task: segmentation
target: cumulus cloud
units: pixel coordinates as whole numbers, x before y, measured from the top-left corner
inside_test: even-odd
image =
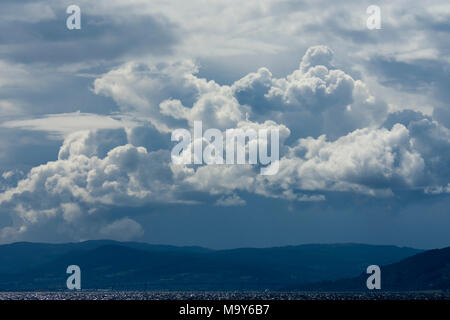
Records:
[[[93,92],[111,98],[119,105],[122,118],[84,114],[51,115],[41,119],[6,122],[8,126],[58,132],[65,137],[57,159],[34,168],[14,186],[7,186],[0,195],[0,211],[11,214],[12,225],[2,228],[2,239],[24,239],[52,225],[56,234],[76,239],[92,238],[99,234],[106,237],[129,239],[142,236],[143,228],[126,213],[109,217],[106,208],[155,204],[180,203],[193,204],[186,195],[193,192],[200,193],[218,206],[246,206],[245,194],[298,202],[326,201],[325,192],[349,192],[381,197],[392,196],[398,190],[423,190],[427,193],[442,193],[448,190],[450,131],[442,124],[417,112],[389,113],[387,103],[371,94],[366,83],[337,68],[333,51],[325,46],[315,46],[307,50],[296,70],[284,77],[276,78],[268,68],[261,68],[228,85],[201,78],[197,64],[189,60],[165,62],[133,61],[125,63],[104,74],[94,81]],[[202,121],[204,128],[231,129],[277,129],[280,133],[280,156],[278,173],[271,176],[260,175],[260,165],[179,165],[171,163],[169,136],[174,128],[192,128],[194,121]],[[73,122],[78,116],[95,124],[89,130]],[[245,144],[255,143],[250,139]]]
[[[364,82],[354,79],[343,71],[333,67],[333,52],[325,46],[316,46],[308,49],[301,62],[299,68],[285,78],[275,79],[267,68],[261,68],[256,73],[252,73],[233,83],[233,89],[240,102],[254,106],[252,110],[256,119],[264,119],[271,118],[289,126],[296,137],[308,135],[318,135],[322,133],[327,133],[335,138],[359,128],[379,125],[386,117],[388,108],[385,102],[377,100],[369,91]]]
[[[435,194],[433,195],[445,193],[450,193],[450,183],[446,186],[429,187],[425,188],[425,193],[430,194]]]
[[[141,225],[135,221],[127,217],[120,219],[115,221],[107,225],[102,227],[99,231],[100,235],[103,237],[120,241],[126,241],[134,239],[141,237],[145,233]]]
[[[449,143],[450,114],[448,105],[450,80],[449,5],[443,0],[428,1],[425,7],[420,1],[380,1],[383,29],[368,31],[366,9],[370,2],[346,0],[332,6],[325,0],[288,1],[268,0],[218,0],[205,5],[204,0],[131,1],[125,0],[78,0],[82,13],[82,30],[68,31],[65,25],[66,7],[73,2],[54,0],[2,0],[0,59],[0,212],[1,240],[75,240],[103,237],[122,239],[138,238],[144,229],[129,212],[111,213],[110,208],[135,207],[189,200],[193,192],[200,193],[202,201],[221,206],[247,204],[247,194],[293,201],[325,201],[329,192],[355,192],[375,196],[391,196],[399,191],[424,191],[430,199],[449,193],[450,162]],[[174,128],[191,128],[195,120],[202,120],[204,128],[228,129],[278,127],[281,134],[279,173],[273,176],[260,176],[260,166],[181,166],[170,164],[170,134]]]
[[[1,175],[0,176],[0,192],[4,191],[8,188],[18,184],[16,183],[24,177],[24,173],[22,171],[15,169],[12,170],[9,170],[3,171]]]
[[[450,175],[450,169],[448,164],[450,163],[450,130],[444,126],[437,122],[429,119],[422,119],[417,121],[413,121],[407,126],[413,138],[412,143],[415,149],[418,150],[425,160],[426,181],[424,181],[424,185],[444,185],[448,183]]]
[[[169,165],[170,153],[164,150],[149,152],[143,147],[136,147],[129,144],[116,146],[124,136],[118,132],[114,135],[109,134],[93,133],[78,133],[73,136],[69,136],[61,148],[59,159],[55,161],[33,168],[23,180],[19,181],[15,187],[10,187],[0,195],[0,204],[2,211],[12,213],[14,226],[6,228],[3,233],[11,236],[14,232],[19,235],[29,229],[45,227],[49,223],[58,225],[56,232],[68,229],[74,238],[92,237],[98,230],[108,217],[96,217],[96,209],[109,206],[137,206],[152,202],[175,203],[180,201],[175,196],[172,175]],[[89,230],[85,230],[79,226],[84,226],[89,221]]]
[[[166,123],[168,119],[163,117],[165,116],[159,112],[159,104],[163,101],[170,98],[192,101],[200,90],[206,90],[210,86],[214,86],[213,82],[208,83],[204,80],[197,79],[192,75],[198,71],[194,63],[186,60],[181,62],[153,64],[147,63],[129,62],[107,73],[94,81],[94,93],[111,97],[116,102],[123,112],[132,112],[145,117],[161,130],[169,131]]]
[[[275,78],[267,68],[260,68],[257,72],[248,74],[230,85],[220,85],[212,80],[207,80],[197,76],[198,68],[194,62],[188,60],[166,63],[144,63],[130,62],[105,74],[94,82],[94,91],[98,94],[113,98],[120,107],[123,112],[130,112],[146,118],[161,131],[167,131],[187,124],[192,127],[194,121],[202,120],[205,128],[213,127],[221,129],[234,128],[240,122],[247,119],[259,122],[274,120],[289,127],[296,138],[309,135],[316,136],[325,133],[335,138],[359,128],[374,127],[381,124],[387,116],[387,104],[371,95],[365,83],[334,67],[332,61],[334,57],[333,52],[327,46],[316,46],[308,49],[300,63],[298,69],[284,78]]]
[[[303,72],[307,72],[311,68],[315,66],[320,65],[324,66],[329,69],[333,67],[333,63],[332,62],[334,54],[332,50],[326,46],[317,46],[309,48],[308,49],[305,54],[300,65],[300,70]]]
[[[222,197],[218,199],[215,203],[216,206],[222,206],[226,207],[233,206],[244,206],[246,203],[246,201],[240,198],[238,195],[234,194],[233,195],[226,197]]]
[[[199,70],[193,61],[185,60],[176,62],[155,64],[151,63],[128,63],[110,72],[95,80],[94,85],[95,93],[113,98],[124,112],[129,112],[146,118],[155,126],[162,131],[168,131],[187,122],[192,125],[195,120],[202,120],[206,127],[226,128],[233,127],[241,120],[245,119],[245,112],[247,108],[240,105],[233,95],[229,86],[221,86],[213,81],[208,80],[194,76]]]
[[[391,130],[381,129],[359,129],[332,142],[326,140],[326,136],[321,136],[316,139],[312,138],[300,139],[298,142],[280,162],[281,171],[279,175],[268,178],[272,183],[281,184],[281,180],[286,182],[285,189],[353,191],[371,194],[391,194],[390,188],[408,186],[413,187],[422,177],[424,168],[424,161],[419,152],[413,148],[409,131],[403,125],[397,124]]]
[[[414,139],[407,128],[400,124],[396,124],[391,130],[383,129],[359,129],[334,141],[327,141],[325,134],[316,139],[311,137],[301,139],[292,147],[288,147],[288,150],[279,162],[279,171],[276,175],[266,176],[259,176],[253,167],[248,165],[234,166],[203,166],[192,172],[184,179],[194,188],[214,194],[231,193],[236,190],[254,193],[269,197],[300,201],[318,201],[326,199],[320,192],[327,191],[337,191],[362,193],[374,196],[390,196],[395,188],[415,188],[420,186],[424,179],[425,161],[419,151],[415,149],[413,143]],[[319,192],[319,194],[308,195],[304,192]],[[433,176],[438,176],[440,172],[433,172]],[[427,176],[427,183],[433,180]]]

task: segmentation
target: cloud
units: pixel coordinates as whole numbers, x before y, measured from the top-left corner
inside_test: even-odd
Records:
[[[138,124],[132,120],[125,117],[114,117],[95,114],[90,114],[78,112],[74,113],[69,113],[49,114],[41,118],[21,120],[13,120],[2,123],[1,126],[5,128],[19,128],[24,130],[37,131],[42,131],[47,132],[59,138],[67,136],[72,133],[85,130],[104,129],[109,129],[131,127]]]
[[[131,113],[145,118],[161,131],[166,132],[187,124],[192,127],[195,120],[202,120],[205,128],[215,128],[224,129],[236,127],[238,123],[247,119],[259,122],[274,120],[291,128],[295,138],[307,135],[317,136],[324,133],[335,138],[359,128],[380,125],[387,115],[387,104],[371,95],[364,81],[354,79],[343,71],[333,67],[333,53],[327,46],[315,46],[308,50],[301,61],[298,69],[284,78],[274,78],[268,68],[261,68],[255,73],[251,73],[238,80],[231,85],[220,85],[212,80],[197,77],[198,68],[192,60],[158,63],[129,62],[105,74],[94,81],[94,92],[114,99],[123,112]]]
[[[308,48],[304,56],[300,65],[300,70],[304,73],[313,67],[319,65],[324,66],[328,69],[334,68],[333,67],[332,59],[333,61],[334,54],[332,50],[326,46],[320,45],[322,46],[316,46]]]
[[[122,112],[134,113],[146,118],[155,126],[161,130],[168,131],[168,126],[166,123],[171,120],[159,112],[159,104],[163,101],[170,98],[179,99],[184,103],[188,103],[195,100],[196,95],[200,92],[209,90],[209,87],[217,86],[213,81],[209,82],[203,79],[198,79],[193,76],[198,70],[196,65],[192,61],[186,60],[178,62],[165,63],[163,62],[158,64],[146,63],[130,62],[110,71],[94,81],[94,92],[99,95],[103,95],[112,98],[120,108]]]
[[[294,137],[309,135],[315,136],[325,133],[335,138],[359,128],[379,125],[385,118],[387,114],[387,104],[371,95],[365,83],[354,79],[343,71],[333,67],[333,52],[325,46],[316,46],[308,49],[300,63],[299,69],[284,78],[275,79],[267,68],[261,68],[256,73],[252,73],[235,82],[232,87],[239,102],[252,106],[253,116],[257,119],[273,119],[287,125],[292,130]]]
[[[17,169],[12,169],[14,170],[6,170],[1,173],[0,178],[0,192],[4,192],[7,189],[16,185],[19,180],[23,179],[24,175],[25,174],[21,171]]]
[[[6,0],[5,1],[2,7],[2,11],[0,14],[1,21],[5,21],[10,23],[17,22],[36,23],[42,21],[46,21],[55,19],[56,17],[54,10],[47,4],[41,3],[23,3],[19,4]]]
[[[119,220],[117,220],[101,228],[99,232],[101,236],[108,239],[112,239],[120,241],[127,241],[141,237],[145,233],[141,225],[135,221],[127,217],[126,217]]]
[[[5,100],[0,100],[0,117],[5,119],[9,117],[14,116],[21,115],[22,111],[20,105],[13,101]]]
[[[425,166],[425,161],[413,145],[414,140],[405,126],[397,124],[391,130],[383,129],[359,129],[334,141],[327,141],[326,136],[322,135],[316,139],[311,137],[300,139],[293,147],[289,147],[279,162],[279,171],[276,175],[268,176],[258,175],[254,167],[247,165],[237,165],[223,166],[217,165],[203,166],[194,171],[190,171],[185,178],[185,182],[189,183],[193,188],[214,194],[230,194],[236,191],[254,193],[268,197],[299,201],[321,201],[326,199],[320,192],[328,191],[351,192],[361,193],[376,196],[391,196],[396,189],[417,188],[424,182]],[[430,175],[425,179],[429,183],[433,181]],[[439,176],[439,172],[432,172],[433,177]]]
[[[228,197],[222,197],[218,199],[215,203],[216,206],[222,206],[226,207],[235,206],[244,206],[246,203],[246,201],[240,198],[238,195],[234,194]]]
[[[177,26],[166,18],[164,14],[124,14],[120,10],[108,13],[108,10],[101,10],[101,4],[97,6],[88,2],[80,1],[76,4],[81,7],[81,29],[71,31],[67,29],[65,21],[69,16],[66,12],[66,8],[73,3],[66,1],[58,1],[48,0],[18,5],[7,0],[2,11],[0,26],[4,32],[0,49],[3,58],[15,62],[33,64],[72,65],[81,63],[85,65],[100,64],[117,60],[121,60],[130,55],[135,57],[143,55],[160,55],[169,54],[179,40],[176,32]]]
[[[144,147],[136,147],[129,144],[114,146],[111,140],[114,135],[109,134],[99,133],[88,133],[69,136],[61,148],[60,156],[58,160],[33,168],[23,180],[19,181],[15,187],[10,187],[0,195],[0,206],[3,212],[11,213],[14,225],[3,230],[3,234],[13,238],[19,237],[26,232],[47,227],[50,223],[55,225],[55,233],[66,237],[70,236],[76,239],[94,236],[109,218],[96,210],[110,206],[141,206],[146,203],[177,203],[181,201],[176,196],[169,164],[170,154],[167,150],[148,152]],[[115,138],[120,145],[121,134],[115,134]]]
[[[121,112],[109,116],[84,113],[53,114],[35,119],[4,122],[4,126],[55,133],[65,137],[56,160],[35,167],[14,186],[6,186],[0,196],[0,211],[11,215],[12,223],[1,230],[2,239],[30,239],[52,225],[54,237],[84,239],[98,236],[134,238],[142,235],[142,227],[125,212],[107,215],[111,208],[138,207],[161,204],[194,204],[193,193],[218,206],[246,206],[246,194],[293,202],[326,202],[328,192],[358,193],[375,197],[390,197],[400,190],[423,190],[427,193],[442,193],[448,183],[448,168],[450,137],[449,130],[442,124],[418,112],[406,111],[389,114],[387,102],[372,95],[366,83],[337,68],[333,51],[325,46],[315,46],[308,49],[295,70],[286,76],[276,78],[268,68],[263,67],[228,85],[201,78],[197,64],[190,60],[156,62],[152,59],[143,61],[131,61],[118,66],[98,77],[93,84],[93,93],[113,99]],[[170,132],[175,128],[192,128],[194,121],[203,121],[204,128],[218,128],[222,130],[276,128],[280,133],[280,157],[278,174],[271,176],[261,176],[259,165],[176,165],[170,162]]]
[[[78,131],[68,136],[61,147],[58,154],[58,160],[68,160],[76,156],[80,156],[104,158],[107,156],[109,151],[117,147],[127,144],[127,136],[124,129],[112,129],[110,130],[94,130]]]
[[[2,59],[0,62],[0,87],[2,90],[11,89],[19,85],[24,84],[28,84],[32,83],[30,76],[30,72],[26,66],[22,64],[12,64]]]
[[[359,129],[332,142],[327,141],[324,135],[316,139],[312,138],[300,139],[295,147],[291,148],[287,156],[280,160],[280,174],[269,178],[274,183],[283,185],[280,180],[285,180],[286,189],[349,191],[366,193],[376,195],[391,194],[391,189],[406,187],[414,187],[423,175],[424,161],[420,153],[412,147],[412,141],[408,129],[398,123],[391,130],[381,129]]]
[[[450,172],[449,164],[450,162],[450,130],[439,123],[428,119],[421,119],[423,120],[413,121],[407,126],[413,138],[412,144],[416,150],[418,150],[425,160],[426,168],[425,166],[426,178],[424,185],[442,185],[449,182]]]
[[[450,182],[447,186],[429,187],[425,188],[425,193],[430,194],[435,194],[433,195],[440,194],[450,193]]]

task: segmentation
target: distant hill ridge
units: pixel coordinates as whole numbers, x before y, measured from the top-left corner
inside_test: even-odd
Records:
[[[392,291],[416,291],[433,290],[450,291],[450,247],[440,249],[436,249],[425,251],[404,259],[398,262],[386,265],[381,267],[381,290]],[[318,291],[357,291],[366,290],[366,280],[368,276],[365,272],[356,277],[347,279],[342,279],[334,281],[325,281],[314,283],[294,285],[289,286],[283,289],[298,291],[307,291],[311,290]]]
[[[268,248],[246,248],[222,250],[215,250],[198,247],[181,247],[131,242],[119,242],[107,240],[98,240],[77,243],[53,244],[20,242],[6,245],[0,245],[0,291],[27,290],[64,290],[67,277],[65,271],[68,265],[74,264],[79,265],[82,271],[82,289],[152,290],[258,290],[269,289],[274,290],[303,283],[354,277],[361,273],[369,264],[387,265],[422,252],[422,250],[390,246],[355,244],[314,244]]]

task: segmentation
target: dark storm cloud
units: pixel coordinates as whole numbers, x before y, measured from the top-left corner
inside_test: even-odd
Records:
[[[404,111],[400,111],[389,114],[384,123],[383,124],[384,128],[391,129],[395,124],[399,123],[407,127],[410,123],[414,121],[418,121],[424,119],[431,120],[431,117],[425,115],[419,112],[418,112],[411,110],[402,110]]]
[[[82,14],[82,23],[81,30],[68,30],[65,23],[68,16],[64,10],[58,9],[55,13],[55,18],[47,20],[34,22],[4,20],[0,22],[0,28],[2,32],[0,36],[0,56],[14,62],[21,63],[40,63],[63,64],[82,62],[87,63],[95,61],[112,60],[129,55],[151,54],[156,55],[169,54],[179,39],[176,34],[176,26],[161,16],[125,16],[119,17],[95,15]]]
[[[444,61],[418,59],[410,62],[404,62],[378,56],[373,58],[369,66],[371,71],[378,75],[381,83],[385,86],[394,88],[398,90],[415,94],[418,93],[429,97],[429,100],[434,101],[434,105],[433,118],[450,128],[450,114],[448,105],[450,101],[450,91],[447,89],[450,88],[450,65]]]
[[[417,92],[434,89],[441,99],[450,99],[450,93],[448,89],[450,86],[450,66],[440,61],[426,60],[416,60],[412,62],[404,62],[382,57],[373,57],[370,64],[373,71],[384,77],[383,84],[387,86],[394,86],[401,90],[413,92]]]
[[[0,144],[2,147],[0,153],[0,175],[6,171],[17,169],[27,172],[29,170],[34,167],[52,160],[57,156],[60,146],[60,142],[54,140],[48,139],[47,134],[43,132],[32,132],[16,129],[0,128]]]

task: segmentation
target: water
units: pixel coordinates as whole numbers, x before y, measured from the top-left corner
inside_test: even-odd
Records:
[[[399,293],[387,292],[345,293],[317,292],[281,293],[275,292],[180,292],[176,291],[158,292],[149,291],[145,292],[139,291],[87,291],[71,292],[65,291],[63,292],[0,292],[0,300],[450,300],[450,293],[440,292],[403,292]]]

